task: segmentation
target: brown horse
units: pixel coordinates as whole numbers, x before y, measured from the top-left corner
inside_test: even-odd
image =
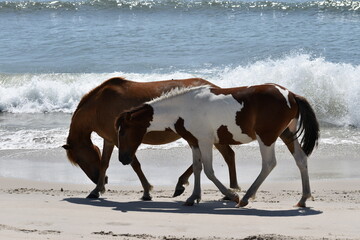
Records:
[[[124,164],[130,164],[134,158],[134,154],[144,137],[148,132],[166,129],[177,133],[188,142],[193,152],[194,181],[194,192],[186,201],[186,205],[193,205],[195,200],[199,203],[201,196],[200,174],[203,166],[206,175],[219,189],[226,196],[236,202],[238,207],[246,206],[250,197],[254,196],[257,190],[276,164],[275,151],[275,141],[279,136],[283,140],[295,159],[301,174],[303,190],[302,197],[297,205],[305,208],[305,202],[311,195],[307,165],[307,158],[311,153],[316,145],[319,137],[319,126],[314,112],[306,99],[289,91],[283,87],[273,84],[266,84],[255,86],[225,89],[203,86],[193,87],[171,92],[159,98],[146,103],[142,106],[121,114],[115,124],[118,130],[119,146],[119,160]],[[255,140],[258,141],[262,158],[262,170],[257,178],[240,201],[238,195],[225,187],[215,176],[212,164],[212,144],[244,144]],[[303,129],[303,137],[300,144],[296,136],[299,129]]]
[[[163,93],[169,91],[173,88],[204,85],[216,86],[205,80],[198,78],[179,80],[157,81],[144,83],[131,81],[120,78],[113,78],[106,81],[91,91],[82,98],[72,118],[69,133],[67,140],[67,144],[63,146],[66,150],[68,158],[74,165],[78,165],[97,186],[88,196],[88,198],[98,198],[105,190],[105,185],[107,182],[106,172],[114,146],[118,144],[116,129],[114,127],[114,122],[117,116],[124,111],[140,105],[145,102],[160,96]],[[229,167],[230,181],[230,188],[239,189],[236,174],[234,152],[228,145],[216,144],[215,146],[221,153]],[[169,143],[180,138],[179,135],[171,131],[155,131],[147,133],[143,140],[143,143],[156,145]],[[136,157],[131,165],[138,176],[144,189],[143,200],[151,200],[150,191],[152,188],[143,173],[139,162]],[[178,180],[174,196],[180,195],[184,190],[189,177],[193,173],[191,165]],[[99,148],[92,143],[91,138],[91,132],[95,132],[104,139],[103,150],[101,155]]]

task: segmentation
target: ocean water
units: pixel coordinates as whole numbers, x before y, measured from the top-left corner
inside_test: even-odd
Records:
[[[20,156],[31,166],[34,155],[29,154],[34,151],[60,152],[60,147],[65,143],[72,114],[83,95],[110,77],[121,76],[131,80],[146,82],[160,80],[195,77],[202,77],[222,87],[230,87],[274,82],[284,86],[296,93],[305,96],[313,106],[321,124],[321,136],[320,145],[327,149],[330,158],[336,155],[331,148],[351,150],[349,161],[360,161],[360,1],[292,1],[288,0],[274,1],[210,0],[72,0],[66,1],[20,0],[0,1],[0,176],[14,176],[15,170],[6,169],[6,162]],[[184,141],[179,141],[158,147],[143,145],[142,149],[167,149],[187,146]],[[360,173],[353,170],[350,175],[342,174],[341,177],[359,177]],[[102,140],[94,133],[93,140],[97,145],[102,146]],[[55,155],[67,165],[65,153],[61,151],[62,155]],[[8,155],[8,151],[20,151],[18,155]]]

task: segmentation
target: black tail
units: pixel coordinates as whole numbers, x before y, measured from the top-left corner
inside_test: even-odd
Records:
[[[320,134],[319,125],[314,111],[307,100],[303,97],[296,95],[295,98],[299,108],[300,118],[299,124],[299,128],[298,132],[300,132],[300,136],[303,132],[303,136],[300,143],[303,150],[307,156],[309,156],[317,145]]]

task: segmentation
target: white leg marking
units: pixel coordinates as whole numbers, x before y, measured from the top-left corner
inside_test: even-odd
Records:
[[[222,193],[223,194],[233,200],[239,201],[238,200],[238,196],[228,189],[219,181],[215,175],[213,168],[212,144],[210,143],[205,143],[207,144],[201,143],[203,144],[199,144],[200,146],[201,155],[204,168],[204,171],[206,175],[218,188]]]
[[[201,174],[202,168],[201,157],[201,153],[199,149],[200,148],[193,148],[192,146],[193,162],[194,182],[194,187],[192,195],[186,200],[186,205],[193,205],[195,201],[199,202],[201,198]]]
[[[305,200],[303,204],[305,205],[305,202],[307,198],[311,197],[311,193],[309,179],[308,171],[307,158],[306,154],[305,154],[301,148],[300,144],[299,144],[298,140],[295,140],[294,143],[294,153],[293,155],[295,159],[297,165],[300,171],[301,175],[303,191],[303,199]]]

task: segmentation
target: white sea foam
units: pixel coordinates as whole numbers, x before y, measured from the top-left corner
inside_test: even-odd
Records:
[[[360,126],[360,109],[357,105],[360,101],[360,66],[354,66],[350,64],[332,63],[320,58],[313,58],[309,55],[303,54],[298,54],[275,60],[271,59],[256,62],[245,66],[229,67],[209,69],[200,69],[195,72],[187,73],[180,71],[168,73],[157,73],[143,74],[119,72],[104,74],[43,74],[21,75],[0,75],[0,111],[14,113],[73,112],[82,96],[103,81],[113,76],[122,76],[132,80],[146,82],[179,78],[202,77],[222,87],[230,87],[259,84],[270,82],[277,83],[298,94],[305,96],[314,107],[319,119],[324,122],[337,125],[347,125]]]
[[[82,96],[90,90],[109,78],[116,76],[123,76],[134,81],[148,82],[157,80],[176,79],[195,77],[202,77],[222,87],[246,86],[271,82],[279,84],[298,94],[306,97],[315,109],[317,115],[323,126],[336,126],[336,132],[322,133],[321,144],[352,144],[359,145],[360,109],[358,105],[360,101],[360,66],[355,66],[348,64],[331,63],[322,58],[313,58],[309,55],[303,54],[295,54],[279,59],[270,59],[256,62],[244,66],[200,69],[195,72],[176,71],[168,73],[152,73],[146,74],[118,72],[99,74],[32,74],[12,75],[0,74],[0,113],[0,139],[0,149],[38,149],[57,148],[65,143],[71,116]],[[171,144],[159,146],[142,145],[141,148],[168,148],[187,146],[183,139]],[[94,134],[93,139],[96,145],[102,147],[102,139]]]

